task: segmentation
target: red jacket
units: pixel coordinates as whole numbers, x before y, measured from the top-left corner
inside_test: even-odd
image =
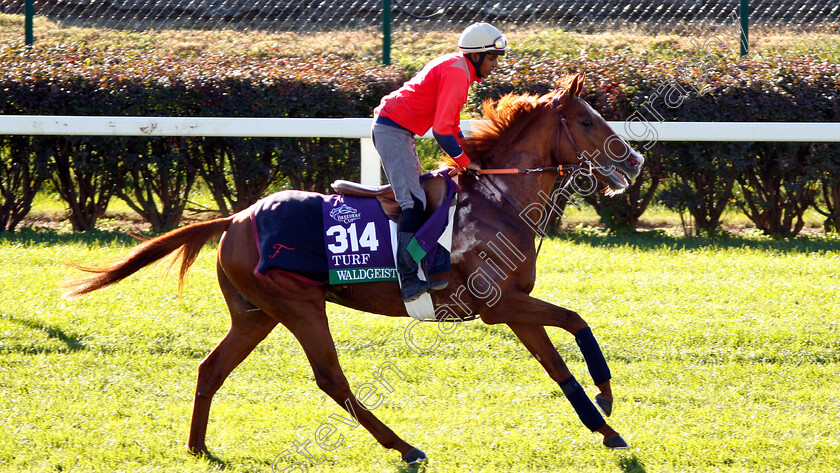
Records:
[[[383,98],[374,113],[388,118],[417,135],[422,136],[431,128],[437,134],[458,136],[460,131],[460,112],[466,102],[470,85],[478,80],[473,65],[460,52],[445,55],[432,60],[416,75],[401,87]]]

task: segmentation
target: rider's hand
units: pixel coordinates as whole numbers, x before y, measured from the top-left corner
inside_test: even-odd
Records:
[[[478,171],[482,168],[478,164],[474,162],[470,162],[466,167],[460,167],[460,166],[450,169],[449,174],[450,177],[457,175],[469,170],[472,171]]]

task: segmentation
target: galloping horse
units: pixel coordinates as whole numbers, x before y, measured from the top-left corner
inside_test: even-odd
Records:
[[[551,193],[558,173],[564,169],[584,170],[604,193],[620,192],[639,174],[644,159],[611,129],[605,120],[580,97],[584,77],[576,75],[565,78],[564,89],[544,96],[510,95],[484,105],[485,123],[464,142],[467,155],[480,164],[485,175],[461,175],[459,184],[450,270],[444,274],[449,283],[448,288],[433,294],[434,305],[452,308],[460,319],[479,315],[485,324],[507,324],[563,391],[586,427],[603,435],[603,443],[610,448],[627,448],[625,440],[603,420],[595,404],[609,417],[613,404],[609,368],[589,327],[579,314],[529,296],[536,281],[536,236],[539,230],[527,222],[534,220],[526,211]],[[259,259],[249,210],[228,217],[192,224],[148,240],[107,268],[79,268],[92,274],[65,284],[66,296],[81,295],[115,283],[171,253],[181,257],[180,283],[205,243],[221,234],[216,265],[219,284],[231,316],[231,328],[215,349],[200,363],[188,444],[192,452],[206,452],[205,436],[212,397],[235,367],[240,364],[279,322],[298,339],[311,365],[317,385],[368,430],[383,447],[397,450],[405,462],[414,463],[425,459],[425,454],[398,436],[355,398],[340,366],[327,320],[326,300],[371,313],[401,317],[408,316],[396,282],[374,282],[344,285],[313,285],[282,272],[270,272],[271,277],[259,278],[253,273]],[[600,390],[592,404],[547,336],[545,326],[561,327],[575,337],[594,382]],[[483,286],[495,288],[493,297],[477,286],[475,275],[481,273]],[[510,250],[505,258],[499,254],[502,246]]]

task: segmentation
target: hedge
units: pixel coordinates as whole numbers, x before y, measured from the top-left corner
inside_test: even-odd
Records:
[[[237,56],[204,57],[191,61],[154,57],[130,57],[131,51],[93,51],[84,48],[55,48],[35,53],[10,49],[0,50],[0,88],[3,92],[0,114],[243,117],[368,117],[380,98],[406,79],[399,69],[350,63],[336,57],[304,59],[286,58],[256,60]],[[358,143],[353,140],[331,139],[82,137],[54,136],[48,137],[0,137],[3,230],[12,230],[29,208],[34,190],[48,180],[67,203],[74,230],[91,230],[113,196],[124,200],[159,230],[177,225],[197,178],[203,179],[223,215],[240,210],[256,201],[272,184],[283,178],[291,187],[324,192],[334,178],[358,179],[360,160]],[[33,170],[18,165],[29,162]]]
[[[645,124],[660,121],[774,121],[813,122],[840,121],[840,66],[817,57],[775,57],[747,60],[704,53],[678,62],[615,55],[601,59],[531,59],[511,55],[493,77],[476,86],[467,108],[476,111],[481,101],[511,92],[543,93],[553,89],[565,73],[586,72],[589,102],[608,120],[635,120],[640,139],[634,144],[648,159],[641,177],[620,198],[589,197],[605,225],[614,230],[633,229],[650,202],[658,200],[677,211],[691,215],[698,231],[716,232],[725,208],[736,206],[767,234],[794,235],[801,230],[803,212],[812,206],[826,216],[826,229],[840,228],[840,155],[835,144],[777,143],[658,143]],[[8,48],[0,52],[1,114],[131,115],[257,117],[368,117],[381,97],[407,79],[399,68],[349,63],[338,57],[254,59],[232,55],[205,57],[193,61],[131,56],[123,51],[93,51],[82,48],[51,49],[32,53]],[[0,137],[1,229],[12,230],[28,210],[35,190],[49,180],[67,202],[75,230],[91,229],[112,196],[125,200],[158,230],[177,225],[189,195],[198,178],[207,184],[221,213],[229,213],[247,207],[278,181],[299,189],[324,191],[335,178],[358,178],[359,148],[352,140],[324,139],[132,138],[54,137]]]
[[[472,101],[473,107],[485,98],[492,98],[507,92],[546,92],[566,73],[585,72],[590,85],[587,100],[608,120],[637,120],[635,130],[651,131],[639,124],[670,121],[840,122],[840,65],[819,57],[774,57],[757,60],[740,60],[716,54],[700,54],[682,61],[661,61],[615,56],[600,60],[564,60],[520,61],[507,64],[493,80],[481,85]],[[691,214],[698,230],[713,233],[719,228],[723,211],[731,204],[742,210],[764,233],[775,235],[796,235],[803,227],[803,214],[822,195],[819,211],[827,217],[826,229],[837,228],[840,221],[840,153],[836,144],[711,142],[707,143],[660,142],[640,131],[635,131],[642,140],[633,144],[648,158],[642,175],[621,198],[588,197],[588,202],[594,205],[605,225],[616,230],[633,229],[654,195],[671,208]]]

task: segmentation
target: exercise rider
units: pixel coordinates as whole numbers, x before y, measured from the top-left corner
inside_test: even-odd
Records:
[[[413,301],[426,292],[446,288],[447,281],[421,281],[417,275],[418,266],[406,248],[425,220],[426,197],[419,181],[422,171],[415,147],[415,135],[423,136],[431,127],[435,138],[443,150],[462,168],[481,169],[464,154],[458,140],[464,137],[460,129],[460,113],[466,101],[470,85],[490,75],[498,66],[498,56],[504,55],[509,48],[505,36],[497,29],[488,23],[477,23],[465,28],[458,41],[460,52],[443,55],[430,61],[420,72],[398,89],[385,97],[374,111],[372,137],[386,174],[402,211],[398,223],[397,269],[401,280],[401,296],[405,302]]]

